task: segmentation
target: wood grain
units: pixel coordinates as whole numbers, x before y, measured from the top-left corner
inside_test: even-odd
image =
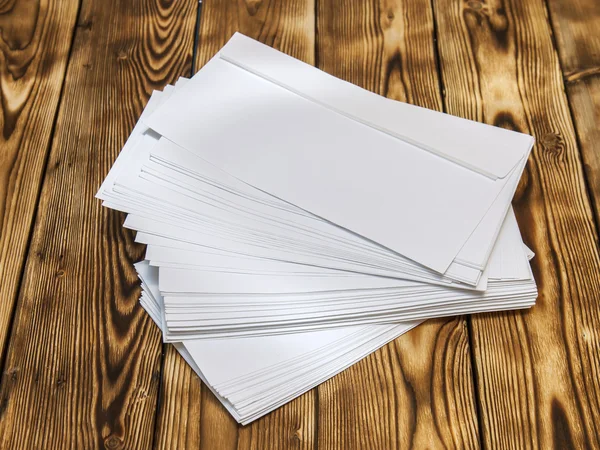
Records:
[[[600,33],[597,26],[600,21],[600,2],[593,0],[575,0],[567,4],[556,0],[549,0],[548,4],[559,56],[578,137],[583,161],[597,222],[600,223]]]
[[[478,430],[467,332],[464,319],[429,321],[319,387],[318,447],[326,449],[349,448],[391,449],[396,448],[477,448],[479,444]],[[440,111],[442,104],[433,36],[433,18],[430,1],[389,0],[358,2],[338,0],[318,3],[317,28],[317,51],[319,67],[327,72],[377,93]]]
[[[201,435],[200,442],[200,448],[204,450],[233,450],[237,448],[238,436],[238,425],[225,408],[206,386],[202,385],[202,413],[200,423],[200,431]]]
[[[187,364],[172,345],[168,344],[165,347],[164,362],[161,377],[159,404],[155,429],[154,447],[158,449],[169,449],[176,450],[186,448],[198,448],[200,440],[200,419],[202,411],[202,384],[199,378],[189,369]]]
[[[558,52],[560,57],[562,68],[567,81],[573,81],[578,78],[600,74],[600,33],[597,25],[600,20],[600,3],[594,0],[575,0],[567,3],[556,0],[547,0]]]
[[[23,0],[14,2],[0,2],[0,222],[0,353],[2,361],[26,256],[29,238],[54,124],[75,24],[78,6],[76,2]]]
[[[157,420],[162,433],[171,436],[185,432],[194,438],[182,442],[177,448],[198,448],[210,450],[227,449],[262,449],[313,448],[315,407],[314,392],[310,392],[246,427],[240,427],[206,386],[202,386],[202,403],[200,420],[187,422],[187,432],[171,419],[168,412],[184,408],[191,401],[189,392],[198,380],[190,367],[182,363],[176,352],[169,351],[165,354],[163,383],[164,394],[163,403],[169,404],[171,408],[160,410]],[[238,31],[285,52],[310,64],[314,64],[314,5],[311,0],[286,0],[282,1],[242,0],[235,2],[227,0],[207,0],[203,5],[198,40],[198,47],[195,67],[200,68],[221,48],[234,33]],[[175,376],[182,380],[183,385],[169,390],[167,376]],[[161,443],[158,448],[170,448]]]
[[[533,268],[540,292],[536,306],[529,312],[473,316],[472,321],[472,343],[475,355],[478,398],[483,442],[487,448],[595,448],[599,447],[600,387],[600,259],[592,213],[584,182],[584,175],[556,54],[552,41],[544,3],[540,0],[524,2],[516,0],[468,1],[434,0],[441,65],[447,108],[450,113],[533,134],[538,140],[514,200],[519,223],[526,242],[536,253]]]
[[[576,129],[589,191],[596,218],[596,223],[600,225],[600,72],[566,81],[566,88]]]
[[[257,40],[306,62],[314,65],[315,37],[315,9],[314,0],[238,0],[234,1],[222,0],[207,0],[203,6],[196,61],[195,67],[200,68],[214,56],[236,31],[240,32]]]
[[[102,208],[94,195],[139,115],[151,92],[190,70],[196,2],[192,0],[172,3],[138,0],[117,2],[82,2],[61,104],[43,186],[0,390],[0,448],[146,448],[151,445],[160,376],[161,348],[160,333],[138,304],[139,289],[132,263],[142,256],[141,247],[133,245],[131,233],[122,230],[123,216]]]
[[[394,341],[325,383],[318,388],[319,398],[318,449],[346,448],[350,449],[439,448],[479,448],[477,420],[474,402],[468,341],[464,318],[447,320],[432,320]]]
[[[317,411],[316,389],[313,389],[254,423],[239,429],[238,450],[287,449],[311,450],[316,448],[316,426],[315,415]]]

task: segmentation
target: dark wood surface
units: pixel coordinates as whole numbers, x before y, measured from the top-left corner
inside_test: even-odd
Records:
[[[5,349],[27,252],[31,229],[42,181],[61,94],[78,8],[78,4],[56,1],[41,5],[34,1],[0,2],[0,107],[0,253],[0,348]]]
[[[597,235],[600,216],[600,6],[597,0],[458,1],[454,0],[231,0],[124,1],[0,0],[0,341],[2,372],[0,387],[0,448],[316,449],[473,448],[600,448],[600,255]],[[526,243],[537,253],[532,265],[540,291],[539,303],[528,312],[493,314],[429,321],[332,379],[249,426],[239,427],[171,346],[162,344],[158,330],[136,302],[140,292],[132,265],[144,252],[121,226],[124,216],[102,208],[94,195],[152,91],[205,64],[237,30],[330,73],[388,97],[533,134],[538,140],[513,202]]]
[[[9,18],[0,36],[14,40],[4,48],[20,48],[16,35],[9,34],[11,24],[41,21],[39,26],[50,30],[62,26],[63,32],[53,31],[50,43],[40,51],[41,66],[65,65],[66,53],[70,53],[57,115],[48,104],[43,111],[31,110],[31,121],[40,115],[54,127],[34,224],[5,356],[0,393],[0,445],[3,449],[24,448],[143,448],[152,446],[160,383],[162,351],[161,334],[137,302],[140,291],[132,263],[143,256],[143,247],[134,245],[131,234],[122,228],[123,216],[101,207],[94,195],[154,88],[159,88],[191,70],[196,4],[193,0],[173,2],[137,1],[109,2],[85,1],[62,13],[58,8],[73,2],[55,0],[39,3],[30,1],[17,10],[18,2],[3,2],[1,7],[16,11],[20,16]],[[24,136],[23,158],[38,145],[47,145],[47,141],[37,144],[38,135]],[[62,70],[38,70],[36,75],[45,85],[55,81],[44,77],[63,77]],[[17,83],[14,92],[3,86],[3,103],[18,98]],[[10,103],[3,111],[5,121],[11,114]],[[53,45],[67,47],[56,54]],[[42,7],[50,10],[41,17]],[[28,117],[21,115],[24,126]]]

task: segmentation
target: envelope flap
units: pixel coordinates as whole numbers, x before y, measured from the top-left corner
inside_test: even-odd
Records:
[[[476,122],[385,98],[332,76],[316,68],[245,36],[237,32],[220,52],[220,58],[327,108],[468,168],[491,178],[504,178],[529,153],[534,141],[532,136]]]

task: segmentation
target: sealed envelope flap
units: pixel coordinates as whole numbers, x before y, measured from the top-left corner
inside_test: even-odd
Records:
[[[528,155],[534,141],[532,136],[476,122],[385,98],[332,76],[316,68],[245,36],[237,32],[220,51],[220,58],[272,82],[303,97],[371,127],[391,135],[494,179],[506,177],[520,160]]]

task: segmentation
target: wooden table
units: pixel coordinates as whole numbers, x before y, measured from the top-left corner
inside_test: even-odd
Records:
[[[597,0],[236,0],[171,0],[71,1],[63,0],[0,0],[0,341],[2,372],[0,391],[0,448],[199,448],[203,449],[348,448],[381,449],[408,448],[600,448],[600,255],[597,235],[600,216],[600,4]],[[538,140],[513,202],[525,241],[536,253],[533,266],[540,293],[536,307],[526,312],[482,315],[429,321],[322,385],[245,428],[237,425],[170,345],[162,345],[159,331],[138,304],[139,289],[132,263],[143,257],[143,248],[133,243],[133,234],[121,228],[123,215],[103,209],[94,196],[151,93],[204,65],[236,30],[379,94],[464,117],[533,134]]]

